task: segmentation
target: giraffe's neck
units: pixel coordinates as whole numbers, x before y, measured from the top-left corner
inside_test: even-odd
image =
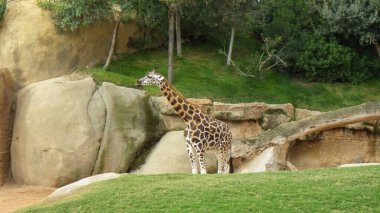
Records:
[[[186,122],[188,122],[192,120],[195,114],[203,114],[198,106],[192,104],[183,97],[165,78],[160,84],[159,86],[164,95],[172,106],[178,115]]]

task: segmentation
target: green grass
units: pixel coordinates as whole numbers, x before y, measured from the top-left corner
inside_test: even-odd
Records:
[[[210,44],[196,44],[198,45],[185,46],[183,51],[184,59],[175,59],[174,72],[174,85],[185,97],[202,98],[206,97],[218,101],[234,103],[245,102],[291,103],[300,108],[306,108],[315,110],[326,111],[359,104],[366,102],[380,100],[380,78],[370,80],[359,84],[339,83],[305,83],[300,80],[294,79],[284,74],[270,71],[263,74],[263,80],[241,76],[231,69],[226,67],[224,56],[218,53],[218,46]],[[136,80],[142,77],[153,68],[157,67],[159,72],[166,76],[167,72],[167,53],[166,49],[159,49],[140,52],[128,56],[123,59],[113,63],[108,72],[100,68],[95,68],[88,70],[94,77],[99,84],[104,81],[112,82],[118,85],[133,87]],[[256,43],[254,47],[236,48],[235,54],[242,62],[246,62],[251,49],[258,48]],[[156,88],[152,87],[147,87],[143,89],[154,95],[159,95],[160,91]]]
[[[22,212],[321,212],[380,212],[380,166],[375,166],[358,168],[305,170],[294,172],[273,172],[246,174],[214,175],[169,174],[165,175],[125,175],[118,179],[98,183],[84,189],[80,193],[52,203],[47,203],[21,211]]]

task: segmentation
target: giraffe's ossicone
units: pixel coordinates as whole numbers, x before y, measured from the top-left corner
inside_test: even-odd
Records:
[[[206,174],[205,153],[207,151],[211,151],[216,154],[218,161],[218,173],[228,173],[230,169],[229,160],[230,162],[232,134],[228,127],[225,123],[210,116],[205,113],[197,106],[192,104],[188,101],[161,75],[157,73],[155,69],[149,72],[142,78],[137,81],[136,85],[155,85],[159,86],[161,90],[178,115],[186,122],[187,126],[184,132],[187,150],[191,163],[192,171],[193,175],[198,173],[196,160],[195,157],[195,153],[197,154],[199,162],[201,174]]]

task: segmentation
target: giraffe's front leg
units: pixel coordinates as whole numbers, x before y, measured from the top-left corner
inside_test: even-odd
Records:
[[[190,161],[191,162],[192,174],[196,174],[198,173],[197,168],[197,166],[194,154],[193,149],[189,140],[186,140],[186,147]]]

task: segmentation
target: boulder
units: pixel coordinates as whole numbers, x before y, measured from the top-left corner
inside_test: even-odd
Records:
[[[309,110],[305,109],[296,108],[295,111],[295,120],[299,120],[310,117],[312,116],[321,114],[323,112]]]
[[[185,143],[184,132],[182,131],[173,131],[167,133],[155,146],[149,154],[146,159],[144,164],[138,169],[132,172],[138,174],[151,174],[174,173],[191,173],[191,166],[189,158],[187,152]],[[211,154],[207,154],[206,159],[207,173],[215,173],[217,170],[217,160],[215,156]]]
[[[264,130],[273,129],[283,124],[290,122],[291,118],[283,114],[264,114],[261,122],[261,126]]]
[[[235,173],[248,173],[259,172],[272,171],[276,171],[278,170],[277,165],[277,160],[275,152],[275,147],[269,147],[259,154],[253,158],[245,161],[239,164],[242,164],[235,168]]]
[[[252,120],[257,120],[261,118],[263,113],[267,110],[267,105],[264,103],[250,103],[230,104],[222,103],[218,102],[214,102],[213,106],[211,106],[210,113],[210,115],[218,119],[225,120],[233,121]]]
[[[267,104],[267,110],[264,112],[267,114],[281,114],[285,115],[291,119],[294,119],[295,114],[295,110],[292,104],[288,103],[284,104]]]
[[[8,1],[7,12],[4,18],[2,28],[0,25],[0,65],[9,68],[15,75],[18,82],[22,85],[26,85],[30,83],[55,77],[70,73],[74,70],[91,66],[105,61],[107,57],[111,43],[113,28],[113,22],[98,23],[81,29],[75,32],[68,31],[63,33],[57,32],[49,12],[38,7],[35,0],[24,0],[22,1]],[[128,48],[129,37],[138,37],[137,26],[132,23],[120,25],[117,40],[117,53],[126,53],[136,51],[133,49]]]
[[[98,90],[101,97],[105,104],[107,113],[105,127],[98,156],[95,164],[94,173],[95,174],[110,172],[124,173],[129,169],[138,152],[142,150],[146,144],[148,142],[157,137],[156,132],[158,122],[158,117],[152,110],[149,96],[141,90],[117,86],[113,84],[105,82]]]
[[[91,175],[94,167],[94,162],[97,157],[102,134],[100,130],[105,121],[105,109],[101,104],[97,105],[93,99],[96,89],[96,85],[92,78],[86,78],[79,80],[72,80],[67,76],[34,83],[19,91],[17,95],[17,108],[11,147],[11,152],[12,160],[11,164],[13,177],[16,183],[21,184],[57,187],[61,186]],[[98,108],[99,113],[90,113],[91,109]],[[100,123],[95,124],[95,121]]]
[[[57,189],[47,197],[43,200],[50,200],[58,198],[72,194],[73,191],[83,187],[97,182],[119,178],[122,174],[112,173],[102,173],[104,174],[100,174],[88,177],[75,182],[64,186]]]

